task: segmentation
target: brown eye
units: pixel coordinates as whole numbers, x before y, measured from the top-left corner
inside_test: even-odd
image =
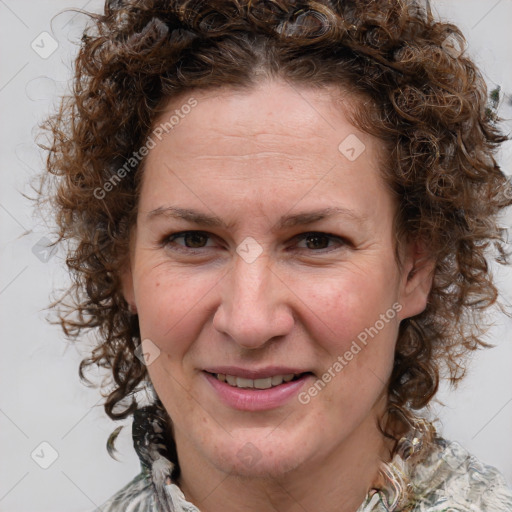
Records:
[[[324,235],[320,235],[315,234],[309,235],[305,238],[307,247],[310,249],[325,249],[329,244],[330,238]]]
[[[199,232],[193,232],[184,234],[184,239],[186,243],[187,247],[198,248],[202,247],[206,244],[208,237],[206,234]]]
[[[306,248],[312,251],[322,251],[327,249],[327,252],[336,248],[337,247],[333,247],[329,248],[330,242],[336,242],[337,245],[340,246],[346,245],[346,242],[340,237],[328,234],[326,233],[313,232],[309,233],[305,233],[298,236],[297,238],[300,242],[305,241]],[[300,247],[301,249],[304,247]]]
[[[185,232],[176,233],[166,237],[164,241],[163,240],[164,245],[171,245],[171,244],[177,245],[182,248],[195,249],[200,249],[205,247],[210,237],[207,233],[199,231],[189,231]],[[174,242],[179,239],[184,239],[184,245],[180,243],[178,244],[174,244]]]

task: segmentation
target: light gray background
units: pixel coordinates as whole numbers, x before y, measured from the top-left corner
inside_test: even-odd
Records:
[[[52,288],[65,284],[63,254],[59,251],[45,263],[32,250],[49,232],[41,220],[33,216],[31,204],[20,195],[31,191],[26,183],[45,166],[34,142],[38,124],[52,109],[58,94],[67,86],[71,73],[71,59],[76,48],[70,43],[79,39],[85,16],[70,12],[54,16],[66,7],[81,7],[96,11],[101,9],[102,2],[95,0],[79,4],[75,1],[0,0],[0,40],[2,51],[0,66],[1,149],[0,154],[0,337],[2,349],[0,364],[2,383],[0,394],[0,512],[92,511],[139,472],[139,463],[131,444],[129,421],[119,437],[120,463],[111,459],[104,448],[108,434],[118,425],[104,415],[98,390],[84,387],[79,381],[77,373],[78,364],[86,350],[85,342],[76,346],[66,342],[59,328],[45,323],[43,310],[48,305]],[[437,406],[443,425],[442,434],[449,439],[458,441],[484,462],[498,467],[512,486],[512,358],[511,321],[503,316],[496,316],[496,324],[488,335],[497,348],[475,354],[468,378],[455,393],[443,388],[439,396],[447,407]],[[491,87],[499,83],[506,94],[512,95],[512,0],[437,0],[431,3],[441,15],[458,23],[469,40],[469,52],[480,64]],[[506,302],[510,303],[512,272],[495,269]],[[51,39],[46,39],[43,49],[40,34],[47,31],[59,45],[53,54],[44,58],[32,49],[31,43],[39,44],[39,52],[49,51]],[[500,156],[500,162],[509,175],[512,169],[512,147],[508,142]],[[41,442],[48,442],[58,453],[58,459],[47,469],[42,469],[35,461],[48,461],[52,451]],[[512,109],[504,100],[501,114],[512,119]],[[510,226],[510,215],[503,222]]]

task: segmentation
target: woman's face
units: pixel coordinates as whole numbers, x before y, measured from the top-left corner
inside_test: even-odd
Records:
[[[125,297],[137,311],[151,382],[173,421],[180,460],[188,457],[221,471],[244,475],[279,475],[307,463],[319,462],[349,443],[358,442],[358,433],[375,429],[373,418],[384,410],[388,377],[392,370],[395,344],[400,320],[423,311],[429,285],[422,270],[411,273],[422,253],[416,244],[404,248],[402,271],[396,266],[392,220],[396,207],[379,174],[383,159],[381,142],[351,125],[334,99],[334,90],[298,88],[279,81],[262,83],[248,92],[225,90],[198,92],[174,100],[155,125],[145,166],[136,225],[132,233],[130,268],[122,273]],[[278,376],[307,373],[298,380],[284,381]],[[211,374],[229,374],[230,385]],[[349,108],[351,96],[337,94]],[[167,123],[168,132],[162,135],[162,123]],[[259,388],[236,388],[234,384]]]

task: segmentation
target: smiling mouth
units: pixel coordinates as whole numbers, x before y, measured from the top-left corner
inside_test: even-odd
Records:
[[[216,373],[204,372],[214,377],[218,380],[227,384],[235,388],[260,390],[264,390],[280,386],[281,384],[298,380],[307,375],[313,375],[312,372],[306,372],[298,374],[290,374],[278,375],[270,377],[257,379],[251,379]]]

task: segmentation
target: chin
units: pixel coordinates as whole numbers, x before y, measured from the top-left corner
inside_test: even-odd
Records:
[[[241,438],[236,442],[231,438],[227,440],[225,444],[221,443],[217,444],[218,451],[210,452],[209,457],[213,465],[223,472],[241,477],[252,478],[268,478],[277,479],[295,470],[305,463],[307,458],[304,448],[304,443],[293,443],[289,436],[286,445],[279,439],[271,440],[262,435],[258,440],[253,436],[247,435],[247,439]]]

